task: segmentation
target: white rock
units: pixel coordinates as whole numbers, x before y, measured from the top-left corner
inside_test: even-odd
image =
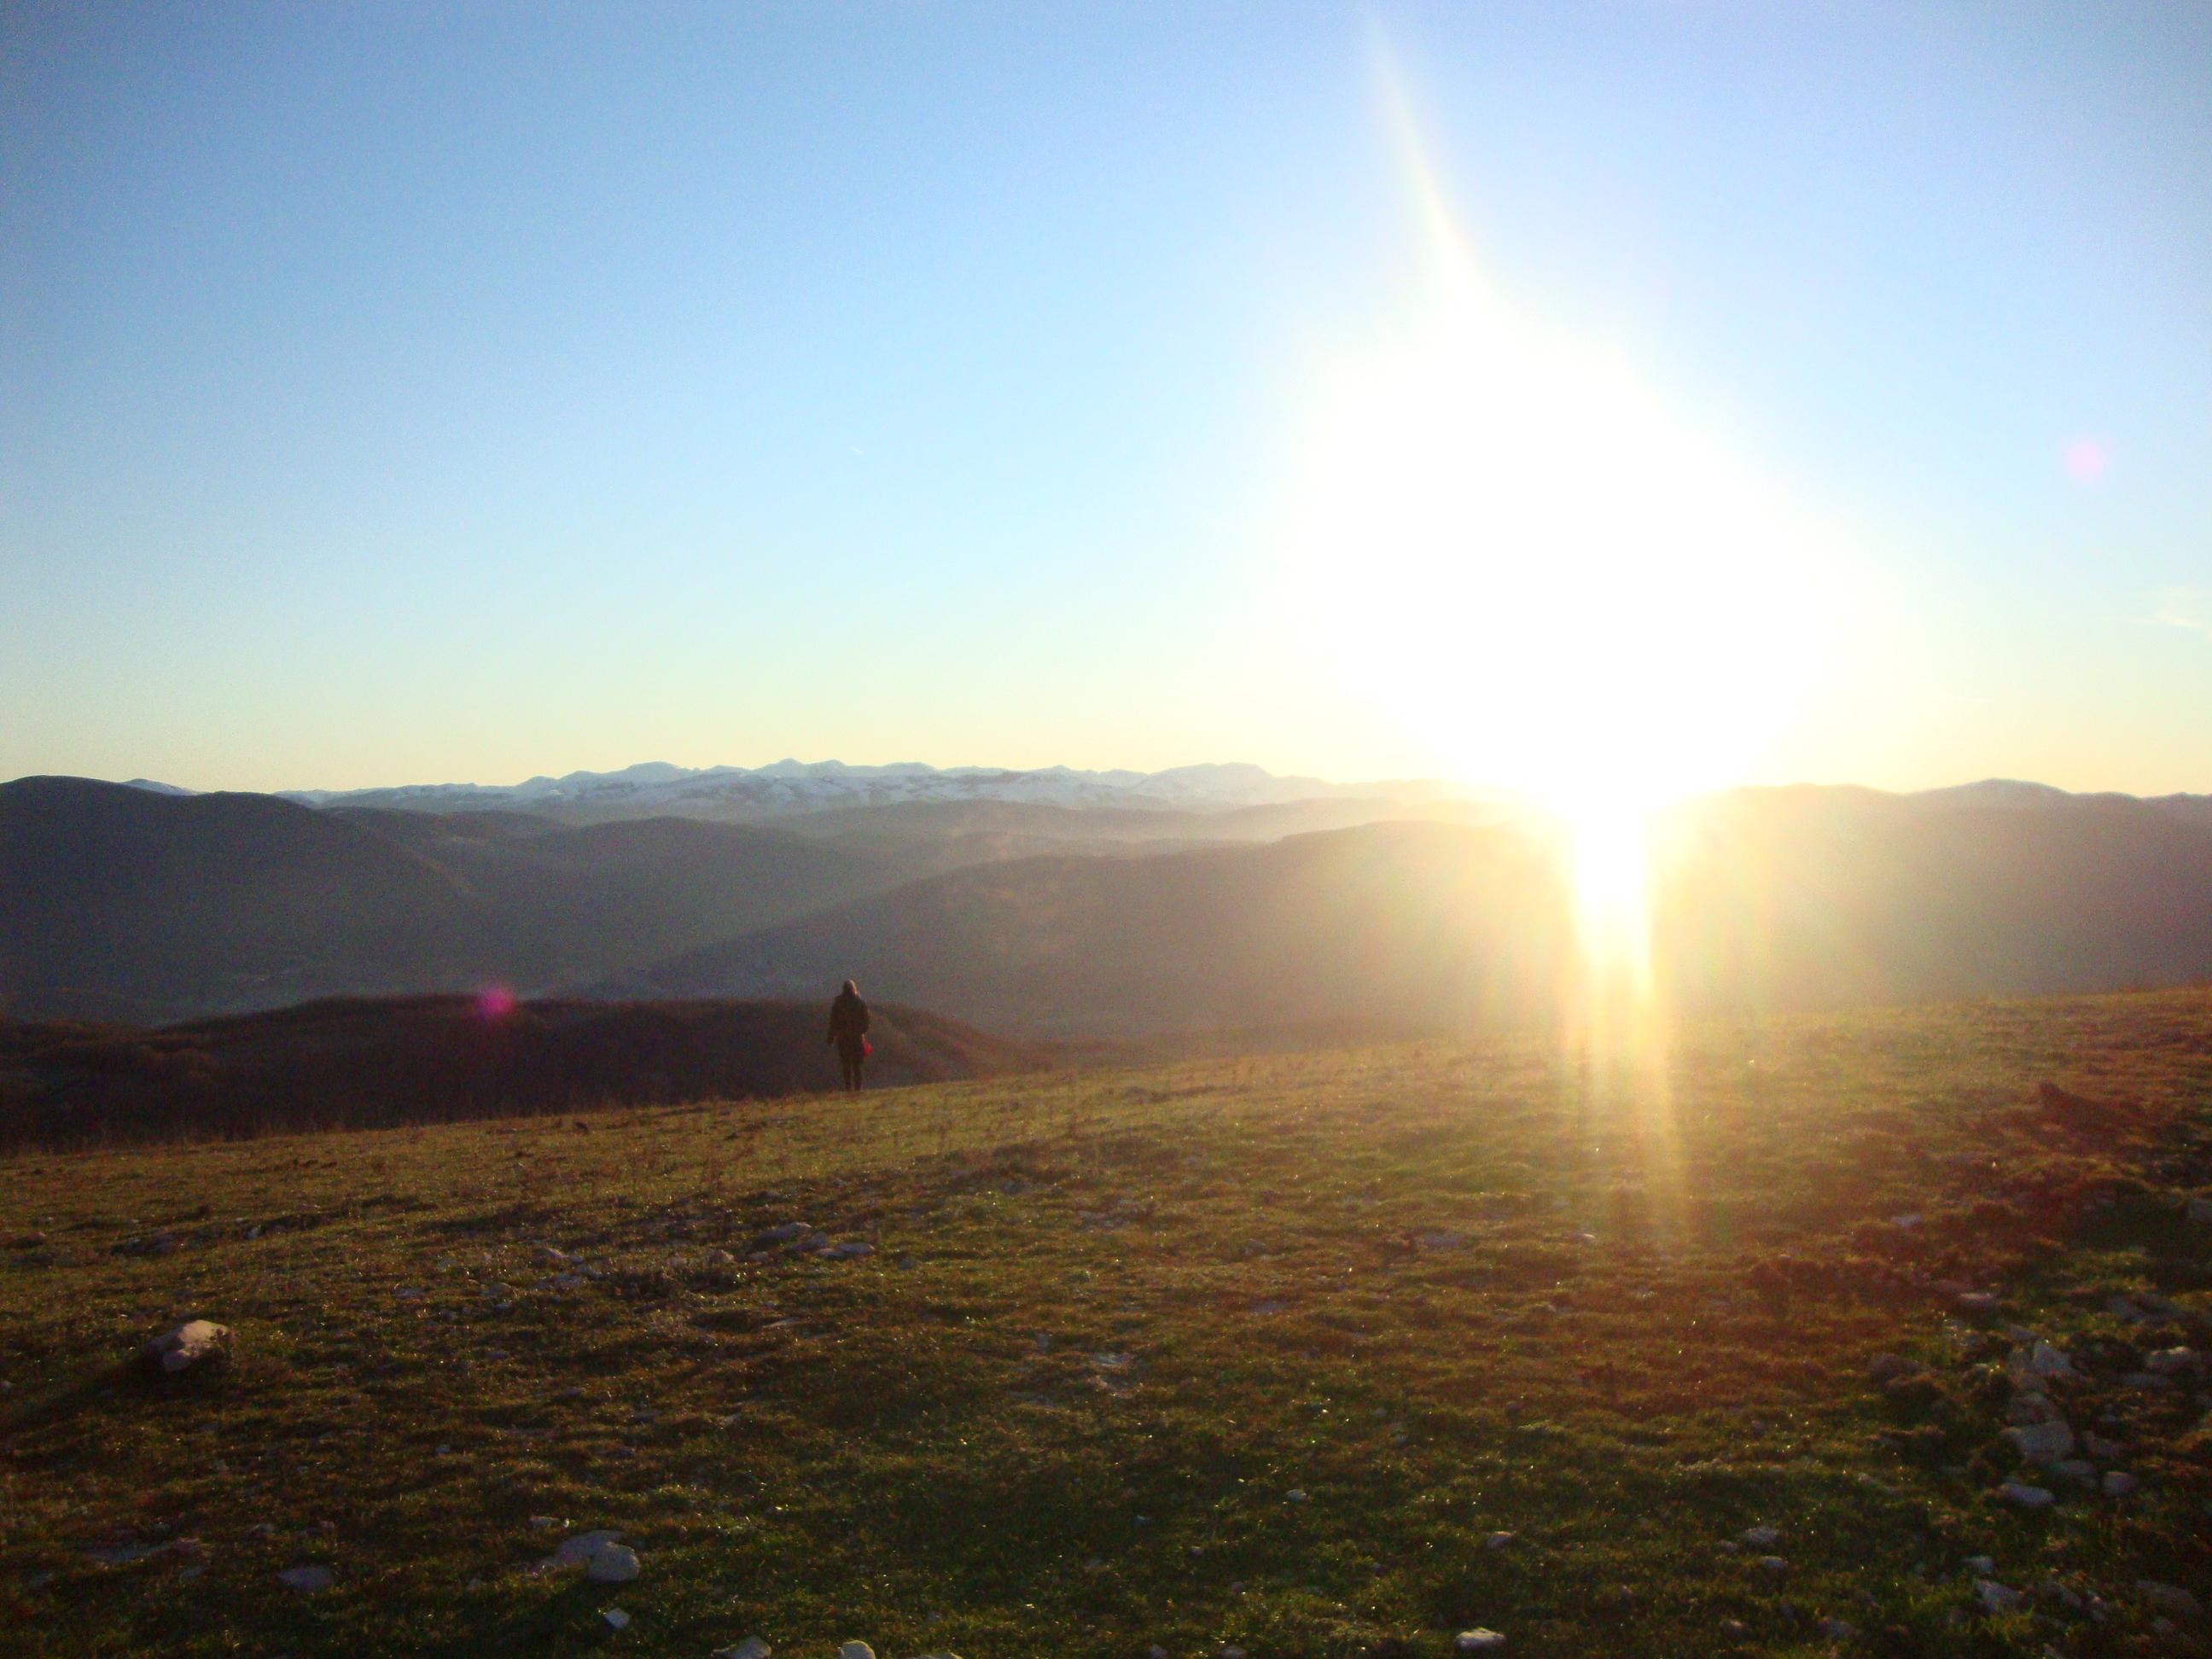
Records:
[[[1787,1572],[1789,1565],[1786,1559],[1776,1555],[1767,1555],[1760,1558],[1758,1564],[1762,1570],[1771,1574],[1779,1575]]]
[[[611,1607],[602,1611],[600,1617],[609,1629],[617,1632],[626,1629],[631,1622],[631,1615],[619,1607]]]
[[[2201,1604],[2193,1594],[2180,1587],[2156,1581],[2137,1580],[2136,1587],[2137,1595],[2147,1605],[2168,1616],[2192,1619],[2201,1616]]]
[[[714,1652],[711,1659],[769,1659],[771,1649],[769,1644],[757,1635],[751,1635],[738,1643]]]
[[[2154,1352],[2145,1357],[2144,1368],[2148,1372],[2163,1376],[2172,1376],[2194,1370],[2197,1366],[2198,1358],[2194,1350],[2187,1346],[2177,1346]]]
[[[622,1536],[619,1531],[601,1529],[584,1533],[562,1540],[551,1559],[554,1565],[563,1567],[586,1565],[603,1549],[617,1542]]]
[[[319,1565],[301,1565],[288,1569],[278,1574],[279,1582],[288,1589],[304,1594],[318,1593],[329,1588],[333,1581],[333,1574],[328,1567]]]
[[[1990,1578],[1982,1578],[1976,1581],[1974,1591],[1977,1601],[1985,1613],[2000,1614],[2014,1610],[2022,1604],[2024,1598],[2021,1593]]]
[[[1458,1651],[1476,1653],[1501,1651],[1507,1647],[1507,1638],[1502,1633],[1486,1627],[1477,1627],[1457,1633],[1455,1646]]]
[[[1999,1487],[1998,1495],[2002,1500],[2022,1508],[2035,1509],[2048,1507],[2056,1503],[2055,1496],[2047,1489],[2023,1483],[2008,1481]]]
[[[592,1555],[586,1565],[586,1577],[593,1582],[611,1583],[627,1583],[637,1578],[641,1571],[639,1559],[633,1550],[621,1544],[607,1543]]]
[[[2047,1464],[2066,1458],[2074,1451],[2075,1443],[2073,1431],[2061,1418],[2046,1421],[2010,1427],[2003,1431],[2003,1437],[2024,1460]]]
[[[1781,1541],[1781,1534],[1778,1528],[1767,1524],[1760,1524],[1746,1529],[1740,1536],[1743,1543],[1754,1548],[1771,1550]]]
[[[1303,1489],[1291,1489],[1285,1494],[1286,1501],[1294,1504],[1303,1504],[1309,1501],[1309,1494]]]
[[[142,1351],[143,1358],[167,1376],[175,1376],[204,1364],[211,1369],[228,1359],[231,1338],[229,1328],[203,1318],[185,1322],[146,1345]]]
[[[838,1650],[837,1659],[875,1659],[874,1650],[867,1643],[853,1639],[842,1644]]]
[[[2063,1351],[2045,1340],[2038,1340],[2014,1351],[2008,1361],[2008,1368],[2016,1373],[2023,1373],[2049,1380],[2069,1379],[2077,1375],[2070,1359]]]
[[[1483,1547],[1487,1550],[1494,1551],[1506,1547],[1516,1541],[1518,1534],[1509,1530],[1492,1531],[1484,1539]]]

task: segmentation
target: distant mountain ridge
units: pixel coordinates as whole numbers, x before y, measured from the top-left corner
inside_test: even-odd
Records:
[[[0,1015],[149,1022],[280,1006],[318,997],[474,988],[492,982],[529,992],[636,965],[894,884],[907,872],[874,856],[748,825],[658,818],[578,825],[500,811],[441,816],[343,807],[319,811],[275,796],[239,793],[185,794],[78,779],[32,777],[0,785]]]
[[[1440,799],[1458,793],[1435,781],[1406,780],[1345,785],[1308,776],[1279,776],[1251,763],[1205,763],[1155,772],[974,767],[939,769],[913,762],[872,766],[787,759],[759,768],[722,766],[693,769],[654,761],[607,773],[574,772],[559,777],[538,776],[512,786],[452,783],[340,791],[280,791],[283,798],[316,807],[367,806],[437,812],[507,810],[582,822],[620,817],[681,817],[745,823],[832,810],[927,802],[995,801],[1087,809],[1115,807],[1142,811],[1224,811],[1314,799],[1364,798],[1412,803]]]
[[[265,794],[192,795],[55,777],[0,784],[0,1016],[151,1023],[283,1006],[316,997],[508,988],[523,994],[809,999],[854,974],[875,993],[1015,1035],[1109,1036],[1357,1019],[1419,1023],[1432,1009],[1522,1019],[1553,1000],[1571,942],[1570,881],[1557,825],[1510,801],[1399,801],[1353,793],[1250,806],[1176,806],[1164,797],[1304,787],[1234,768],[1113,784],[1111,805],[1073,805],[983,796],[819,805],[757,823],[612,810],[568,816],[495,805],[428,813],[343,796],[319,808]],[[1912,795],[1816,785],[1728,792],[1673,812],[1678,854],[1652,884],[1658,977],[1686,1007],[1784,1007],[2212,980],[2212,799],[2087,795],[1995,781]],[[651,767],[638,788],[685,787],[699,775]],[[917,769],[898,775],[936,789],[947,775]]]

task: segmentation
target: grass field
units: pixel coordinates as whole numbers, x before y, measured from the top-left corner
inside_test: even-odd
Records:
[[[2212,1652],[2187,1593],[2212,1600],[2212,1472],[2200,1355],[2212,1335],[2212,1233],[2186,1207],[2212,1181],[2212,993],[2184,992],[1783,1019],[1679,1032],[1662,1084],[1611,1082],[1534,1038],[1282,1056],[800,1099],[0,1163],[0,1646],[13,1654],[710,1653],[755,1634],[790,1656],[860,1638],[887,1656],[1441,1655],[1474,1626],[1504,1632],[1511,1654]],[[2021,1471],[2002,1431],[2032,1407],[2006,1364],[2036,1335],[2070,1358],[2046,1394],[2091,1448],[2086,1468]],[[232,1327],[234,1361],[223,1375],[154,1381],[131,1363],[140,1343],[193,1315]],[[641,1566],[629,1583],[540,1565],[565,1536],[618,1529]],[[866,1255],[757,1241],[796,1220]],[[2015,1478],[2057,1498],[2031,1510],[1998,1495]],[[303,1594],[278,1576],[325,1566],[330,1587]]]

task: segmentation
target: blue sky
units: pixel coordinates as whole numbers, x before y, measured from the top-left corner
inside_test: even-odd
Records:
[[[1328,360],[1417,303],[1420,240],[1378,91],[1378,58],[1394,64],[1468,241],[1517,310],[1608,350],[1825,527],[1838,633],[1817,677],[1746,775],[1915,787],[1995,774],[2144,792],[2212,788],[2212,12],[2198,6],[1756,5],[1620,0],[1602,5],[9,7],[0,38],[0,771],[156,775],[197,787],[332,787],[799,757],[1150,767],[1230,757],[1346,777],[1435,770],[1424,729],[1325,666],[1328,621],[1288,603],[1277,536],[1299,501],[1301,416]]]

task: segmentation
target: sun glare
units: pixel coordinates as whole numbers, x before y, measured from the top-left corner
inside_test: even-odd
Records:
[[[1378,702],[1458,779],[1522,792],[1557,817],[1572,849],[1585,943],[1612,969],[1645,981],[1646,824],[1654,810],[1684,795],[1735,781],[1777,732],[1807,683],[1820,633],[1805,529],[1723,447],[1672,412],[1619,356],[1515,315],[1480,269],[1395,94],[1391,100],[1428,266],[1422,301],[1377,338],[1331,357],[1306,437],[1297,526],[1304,592],[1353,693]]]

